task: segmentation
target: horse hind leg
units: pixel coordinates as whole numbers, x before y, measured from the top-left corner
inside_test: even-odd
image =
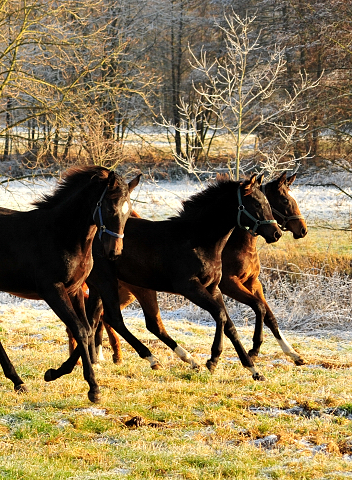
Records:
[[[261,301],[265,308],[264,324],[270,329],[282,350],[285,355],[289,356],[294,362],[298,367],[306,363],[303,357],[297,352],[293,348],[279,329],[277,321],[273,313],[265,300],[261,283],[257,281],[255,296]],[[260,345],[255,345],[255,342],[253,341],[253,347],[252,351],[258,355]],[[257,336],[256,331],[258,327],[256,322],[254,335],[253,339]]]
[[[177,343],[167,332],[161,318],[160,311],[157,300],[156,291],[133,287],[131,286],[133,293],[141,305],[145,318],[147,329],[163,342],[166,345],[173,350],[176,355],[183,361],[189,364],[193,369],[200,370],[200,365],[187,350],[177,344]]]
[[[108,324],[104,322],[103,321],[103,325],[108,335],[110,345],[112,349],[113,353],[112,357],[114,365],[115,364],[121,364],[123,358],[120,340],[117,334],[113,328]],[[102,354],[102,342],[100,339],[97,346],[98,350],[97,354],[99,355]],[[103,330],[103,328],[100,329]]]
[[[19,393],[27,392],[27,388],[22,380],[18,375],[3,346],[0,341],[0,363],[3,369],[5,377],[12,381],[14,385],[14,390]]]

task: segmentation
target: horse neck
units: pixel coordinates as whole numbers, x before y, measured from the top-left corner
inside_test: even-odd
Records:
[[[257,237],[252,235],[246,230],[236,226],[232,232],[227,242],[226,247],[235,249],[239,251],[246,251],[251,252],[256,251],[257,241]]]
[[[68,199],[65,203],[57,206],[56,208],[58,213],[57,218],[55,218],[55,227],[61,232],[62,232],[68,247],[70,244],[75,245],[80,242],[82,248],[87,242],[91,243],[97,228],[94,222],[92,214],[93,207],[98,200],[99,192],[92,195],[91,186],[87,186]],[[89,187],[89,196],[86,192]]]

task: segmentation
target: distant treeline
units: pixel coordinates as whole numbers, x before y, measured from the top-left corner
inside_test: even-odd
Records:
[[[64,162],[71,157],[81,156],[97,163],[112,164],[125,156],[124,139],[137,128],[158,125],[168,136],[172,153],[179,159],[186,159],[187,166],[212,156],[211,138],[218,129],[233,134],[235,147],[240,150],[240,135],[255,134],[258,140],[256,148],[265,158],[266,146],[275,140],[282,142],[284,132],[288,154],[295,158],[327,158],[348,168],[351,157],[352,63],[351,38],[352,4],[343,0],[267,0],[259,2],[252,0],[95,0],[58,2],[54,0],[3,0],[0,15],[0,141],[0,159],[19,158],[37,162],[39,157],[50,162]],[[289,97],[293,99],[307,77],[314,87],[304,87],[291,109],[282,108]],[[289,135],[283,128],[289,124],[296,127]],[[146,147],[148,141],[140,133],[140,139]]]

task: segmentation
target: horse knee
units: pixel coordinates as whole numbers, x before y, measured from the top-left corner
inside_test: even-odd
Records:
[[[261,321],[263,321],[267,313],[265,305],[261,301],[257,301],[254,306],[253,309],[256,314],[257,318],[259,317]]]

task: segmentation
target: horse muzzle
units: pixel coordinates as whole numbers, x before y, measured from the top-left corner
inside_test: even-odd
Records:
[[[270,224],[272,225],[266,225],[262,226],[260,232],[258,232],[265,240],[268,243],[274,243],[278,241],[281,237],[282,236],[282,232],[279,227],[275,224]]]
[[[297,229],[293,230],[292,228],[292,232],[294,239],[299,239],[304,238],[307,234],[308,233],[308,229],[306,225],[305,224],[300,226],[300,229]]]
[[[108,237],[103,243],[104,252],[107,258],[112,261],[116,259],[119,255],[121,255],[123,248],[123,240],[124,239],[120,238]]]

